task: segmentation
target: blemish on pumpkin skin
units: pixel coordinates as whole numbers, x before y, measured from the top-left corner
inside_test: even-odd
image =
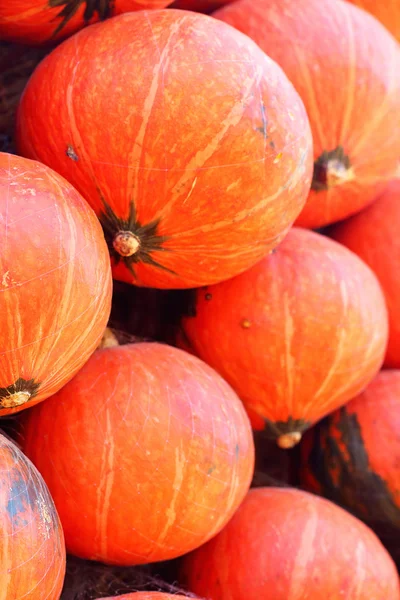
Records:
[[[275,164],[277,164],[281,159],[283,155],[281,151],[276,157],[273,162]]]
[[[245,329],[249,329],[250,328],[252,324],[250,320],[248,319],[243,319],[241,322],[241,327]]]
[[[74,149],[71,145],[68,145],[66,152],[66,154],[69,158],[75,162],[76,162],[80,159],[79,158]]]
[[[212,298],[212,294],[210,293],[206,293],[204,297],[205,297],[205,300],[210,301]]]

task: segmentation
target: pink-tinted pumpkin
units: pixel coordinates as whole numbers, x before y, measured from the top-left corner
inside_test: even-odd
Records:
[[[0,416],[16,412],[43,400],[57,391],[83,366],[97,346],[105,329],[110,312],[112,285],[108,251],[101,228],[93,211],[76,190],[58,174],[42,164],[13,155],[0,153]]]
[[[59,600],[64,579],[66,556],[63,532],[53,501],[41,475],[18,447],[4,436],[0,436],[0,600]]]
[[[254,42],[228,25],[208,16],[176,9],[125,14],[85,29],[50,53],[35,71],[26,88],[19,108],[17,134],[19,152],[49,165],[68,179],[87,199],[102,222],[112,259],[114,278],[139,285],[163,288],[188,288],[220,281],[243,271],[262,258],[282,239],[303,207],[309,190],[312,173],[312,142],[308,120],[301,100],[282,70],[262,52]]]
[[[400,600],[399,577],[393,561],[376,536],[365,524],[332,503],[317,496],[291,488],[259,488],[251,490],[233,518],[219,535],[206,544],[183,559],[181,575],[189,590],[204,598],[216,600]]]
[[[219,531],[233,515],[249,488],[254,468],[254,445],[249,420],[238,397],[221,377],[199,359],[171,346],[154,343],[138,343],[96,351],[74,379],[52,398],[26,412],[23,431],[23,449],[40,470],[51,491],[63,525],[68,551],[80,557],[125,565],[155,562],[179,556],[199,546]]]

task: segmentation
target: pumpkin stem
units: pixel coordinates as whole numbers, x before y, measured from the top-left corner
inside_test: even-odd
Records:
[[[120,255],[124,257],[128,257],[132,256],[137,253],[140,247],[140,240],[135,234],[130,231],[120,231],[114,236],[113,243],[113,247],[116,252]]]
[[[111,329],[107,327],[104,332],[101,340],[97,348],[98,349],[102,349],[114,347],[119,346],[119,342],[116,336],[112,330],[113,329]]]
[[[285,449],[290,449],[297,445],[300,441],[302,437],[301,433],[297,431],[293,432],[292,432],[285,434],[283,434],[277,438],[277,443],[280,448]]]
[[[31,394],[29,391],[20,391],[1,398],[0,403],[3,408],[13,408],[24,404],[30,400]]]
[[[348,182],[354,179],[354,172],[350,164],[349,158],[344,152],[343,147],[339,146],[333,150],[328,152],[324,151],[314,163],[314,170],[312,184],[312,189],[316,191],[327,190],[334,187]]]

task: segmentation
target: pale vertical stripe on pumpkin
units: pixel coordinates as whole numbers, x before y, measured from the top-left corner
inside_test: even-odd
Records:
[[[314,544],[316,539],[319,522],[319,516],[316,509],[316,505],[312,502],[308,502],[304,517],[303,527],[298,538],[298,549],[293,561],[293,565],[290,578],[290,587],[288,591],[288,595],[287,600],[300,600],[309,586],[309,572],[308,568],[309,564],[314,562],[315,557]]]
[[[156,544],[162,545],[170,532],[171,527],[175,522],[177,515],[177,506],[176,506],[179,495],[181,491],[181,487],[184,479],[184,470],[186,463],[186,459],[182,444],[175,449],[175,477],[172,483],[172,495],[169,507],[165,512],[165,521],[163,529],[161,531]]]
[[[341,122],[340,134],[338,140],[338,144],[344,148],[346,148],[346,142],[349,138],[351,133],[351,121],[353,113],[356,88],[357,60],[355,42],[355,33],[352,18],[345,4],[337,3],[337,10],[341,10],[342,14],[342,18],[348,32],[347,39],[349,43],[348,74],[348,80],[346,85],[348,100],[345,104],[345,110]]]
[[[105,559],[107,555],[107,545],[108,533],[107,529],[109,512],[114,481],[115,467],[115,448],[113,434],[113,430],[110,417],[110,412],[106,408],[106,429],[104,437],[104,445],[101,463],[101,470],[97,492],[97,508],[96,512],[97,522],[97,530],[99,535],[101,556],[100,558]]]

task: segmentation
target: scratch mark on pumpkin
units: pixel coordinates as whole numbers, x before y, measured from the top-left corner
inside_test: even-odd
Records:
[[[166,519],[164,527],[158,539],[158,544],[162,544],[164,541],[176,519],[177,514],[176,507],[177,500],[181,489],[184,475],[184,469],[186,461],[182,447],[175,449],[175,478],[172,486],[173,494],[169,507],[165,513]]]
[[[2,285],[6,288],[7,288],[10,282],[10,274],[9,270],[3,274],[2,281]]]
[[[184,205],[187,202],[191,195],[194,189],[198,179],[198,177],[196,176],[193,182],[189,192],[187,196],[183,202]]]
[[[115,448],[111,425],[110,415],[109,410],[106,410],[106,430],[105,439],[106,443],[104,445],[101,463],[101,468],[100,481],[97,492],[97,529],[100,539],[100,553],[102,557],[107,557],[107,529],[108,517],[110,506],[110,502],[114,481],[114,462]]]

